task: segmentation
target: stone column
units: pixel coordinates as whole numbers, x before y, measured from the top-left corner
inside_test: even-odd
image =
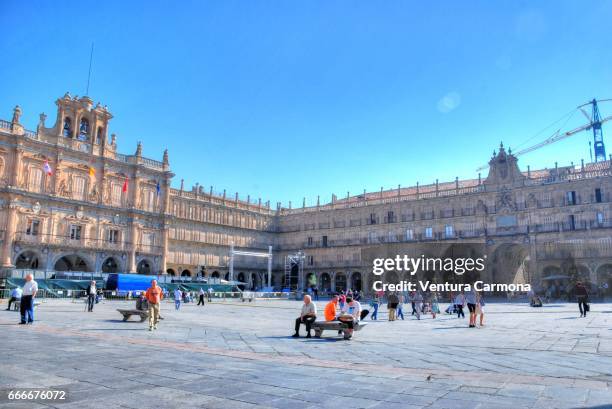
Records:
[[[13,267],[12,258],[12,247],[13,241],[15,237],[16,223],[17,216],[16,213],[16,205],[12,199],[8,201],[7,212],[7,219],[5,229],[4,242],[2,248],[2,267],[8,268]]]
[[[161,274],[165,274],[167,269],[167,260],[168,244],[168,240],[169,228],[168,224],[164,221],[163,223],[162,238],[162,249],[160,265],[161,270]]]
[[[19,177],[21,172],[21,168],[23,153],[23,149],[20,147],[16,147],[15,152],[13,166],[10,179],[10,185],[14,187],[18,187]]]
[[[130,244],[128,248],[128,263],[127,267],[128,273],[136,273],[136,258],[137,238],[138,240],[137,233],[137,227],[133,219],[130,222]]]

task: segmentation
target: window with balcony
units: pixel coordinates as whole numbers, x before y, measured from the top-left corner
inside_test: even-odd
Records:
[[[387,223],[394,223],[395,221],[394,212],[392,211],[388,211],[387,214]]]
[[[375,213],[371,213],[369,219],[369,224],[376,224],[376,215]]]
[[[576,192],[574,191],[570,191],[566,192],[566,197],[567,205],[575,205],[576,203]]]
[[[454,230],[452,225],[446,225],[445,228],[445,235],[447,238],[452,237],[454,237]]]
[[[74,180],[73,197],[74,199],[79,200],[83,200],[85,199],[85,195],[86,179],[83,177],[78,176],[80,177],[74,177],[73,182]]]
[[[42,192],[42,182],[43,174],[42,169],[31,167],[28,180],[28,190],[35,192]]]
[[[432,227],[426,227],[425,230],[425,238],[433,238],[433,231]]]
[[[601,225],[602,224],[604,223],[604,214],[602,212],[598,212],[596,215],[597,223]]]
[[[322,247],[328,247],[328,236],[322,236]]]
[[[70,228],[70,240],[81,240],[82,228],[82,226],[80,225],[71,225]]]
[[[33,236],[38,236],[39,234],[40,221],[35,219],[31,219],[29,220],[28,221],[26,231],[26,235]]]
[[[308,264],[309,265],[311,266],[314,265],[314,256],[310,255],[311,256],[307,256]]]
[[[111,187],[111,202],[113,206],[121,206],[122,202],[122,185],[118,183],[113,183]]]
[[[595,202],[600,203],[602,202],[602,192],[600,188],[596,188],[595,191]]]
[[[313,246],[313,239],[312,237],[308,237],[307,241],[307,245],[309,246]]]
[[[117,244],[119,241],[119,234],[120,234],[119,230],[115,229],[109,229],[108,231],[107,238],[107,242],[113,244]]]
[[[407,229],[406,232],[406,240],[409,241],[413,240],[414,238],[414,234],[413,229]]]

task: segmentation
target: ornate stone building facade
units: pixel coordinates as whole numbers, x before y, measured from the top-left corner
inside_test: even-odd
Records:
[[[167,150],[161,162],[143,157],[140,142],[132,156],[118,153],[116,136],[109,133],[110,112],[87,97],[77,98],[68,94],[57,100],[57,118],[49,129],[42,113],[36,131],[27,131],[21,123],[21,108],[15,107],[12,121],[0,121],[0,219],[2,267],[56,271],[126,272],[191,276],[228,277],[229,246],[266,252],[270,244],[274,249],[273,286],[316,284],[320,289],[337,290],[349,287],[369,291],[372,282],[371,257],[399,254],[442,256],[485,251],[489,258],[487,269],[480,278],[495,282],[534,282],[577,274],[594,283],[608,282],[612,274],[612,225],[611,221],[612,161],[521,172],[516,157],[502,147],[491,158],[488,177],[385,190],[338,198],[333,195],[331,203],[299,208],[270,207],[269,203],[218,194],[197,185],[190,189],[174,189]],[[238,256],[235,260],[235,278],[256,289],[265,285],[266,261]],[[299,251],[304,252],[303,269],[285,265],[286,257]],[[438,282],[450,278],[432,270],[426,276]],[[391,282],[410,278],[391,271],[385,279]]]

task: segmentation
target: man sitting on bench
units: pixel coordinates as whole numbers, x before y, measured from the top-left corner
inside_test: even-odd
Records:
[[[301,324],[304,323],[306,327],[307,334],[306,338],[311,338],[311,328],[312,324],[316,319],[316,305],[312,301],[310,295],[304,295],[303,299],[304,303],[301,310],[301,315],[296,319],[295,324],[295,334],[292,336],[296,338],[299,337],[299,329]]]
[[[358,301],[354,300],[350,297],[347,297],[346,302],[341,314],[338,318],[338,320],[348,325],[350,335],[352,335],[354,326],[356,324],[360,321],[361,315],[361,306]]]

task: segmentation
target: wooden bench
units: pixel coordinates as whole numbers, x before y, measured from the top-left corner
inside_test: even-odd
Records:
[[[315,321],[311,327],[315,332],[315,337],[319,339],[324,331],[341,331],[343,335],[344,339],[349,340],[353,335],[350,333],[348,324],[344,323],[340,321]],[[368,324],[360,321],[354,325],[353,331],[359,331]]]
[[[148,317],[148,311],[144,310],[130,309],[117,309],[117,311],[123,315],[123,321],[127,321],[132,315],[136,315],[140,316],[140,322],[141,322],[145,321]]]
[[[20,310],[20,300],[17,300],[13,302],[13,307],[12,305],[13,311],[17,311]],[[34,303],[34,308],[35,308],[41,304],[40,302],[35,300]]]

